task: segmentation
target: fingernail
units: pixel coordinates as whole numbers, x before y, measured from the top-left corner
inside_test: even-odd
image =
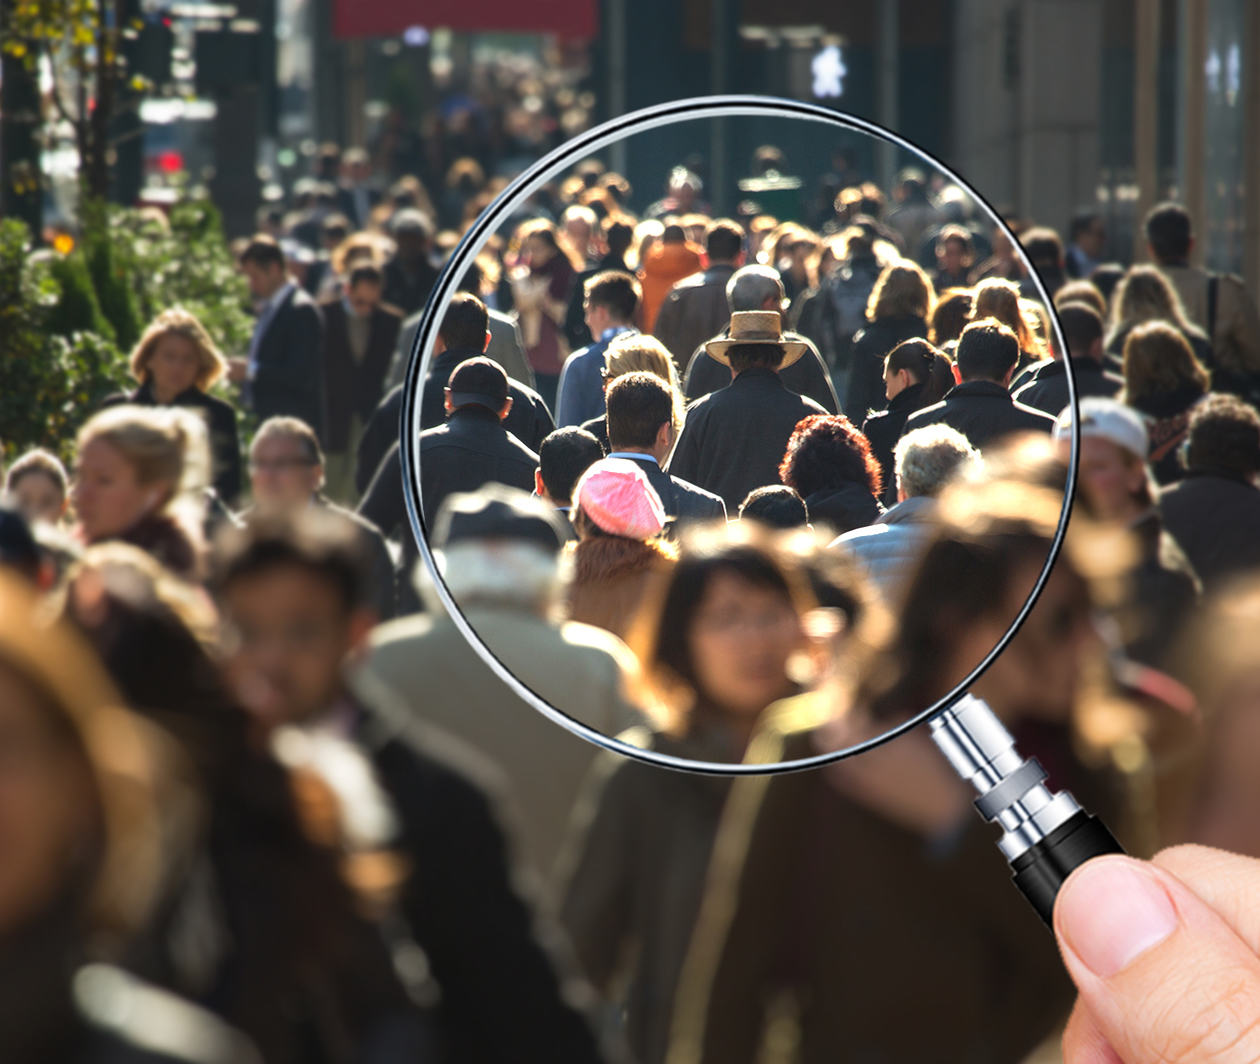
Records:
[[[1100,978],[1109,978],[1125,968],[1141,954],[1167,938],[1177,927],[1178,919],[1169,896],[1160,884],[1128,858],[1104,858],[1088,862],[1071,876],[1056,901],[1057,925],[1068,945],[1088,968]]]

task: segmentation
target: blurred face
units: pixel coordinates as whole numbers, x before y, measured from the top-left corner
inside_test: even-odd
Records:
[[[1079,481],[1081,493],[1090,513],[1097,519],[1105,521],[1127,521],[1139,515],[1145,509],[1137,500],[1137,495],[1146,481],[1145,466],[1127,451],[1108,440],[1082,435],[1079,468]],[[1065,463],[1070,458],[1070,439],[1059,442],[1060,453]]]
[[[571,243],[581,254],[585,255],[591,241],[592,231],[587,222],[578,218],[572,218],[565,222],[565,232]]]
[[[66,500],[58,483],[51,477],[38,470],[21,476],[12,492],[19,510],[29,523],[40,521],[55,525],[65,512]]]
[[[952,275],[960,273],[964,266],[964,249],[961,241],[952,239],[946,241],[942,247],[938,248],[937,255],[938,265],[942,271]]]
[[[690,652],[699,687],[716,706],[742,716],[755,716],[776,700],[791,693],[788,660],[804,645],[800,618],[790,601],[780,592],[750,582],[730,572],[720,571],[711,578],[696,611],[690,634]]]
[[[884,375],[886,398],[890,401],[907,388],[912,382],[910,373],[905,369],[894,371],[886,363]]]
[[[285,279],[285,268],[277,264],[261,265],[251,260],[241,264],[241,269],[246,278],[251,295],[257,302],[268,299],[283,286]]]
[[[195,386],[200,368],[200,361],[196,345],[188,337],[175,333],[166,333],[157,340],[147,364],[146,371],[159,401],[168,401]]]
[[[1077,242],[1083,251],[1092,258],[1096,259],[1101,257],[1105,246],[1106,238],[1106,231],[1102,220],[1096,218],[1090,224],[1089,228],[1078,235]]]
[[[79,453],[72,496],[83,534],[88,541],[92,542],[122,533],[148,514],[157,511],[165,495],[158,486],[140,484],[134,467],[116,448],[101,437],[89,441]]]
[[[341,671],[345,658],[361,634],[366,634],[355,614],[346,611],[334,586],[297,565],[278,565],[264,571],[240,577],[228,585],[222,599],[227,677],[242,705],[266,727],[303,723],[329,708],[342,691]]]
[[[256,505],[269,508],[290,509],[309,503],[320,485],[323,473],[322,466],[312,463],[301,442],[297,438],[276,435],[257,439],[251,451],[250,462],[251,489]]]
[[[89,774],[79,755],[56,730],[50,708],[22,677],[8,668],[0,665],[0,936],[20,926],[53,901],[65,885],[74,860],[90,834],[95,800]]]
[[[361,318],[368,317],[373,313],[380,304],[382,295],[382,286],[366,281],[362,281],[348,289],[347,300],[354,315]]]

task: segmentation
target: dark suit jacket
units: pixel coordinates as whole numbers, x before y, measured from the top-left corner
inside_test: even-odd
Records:
[[[650,455],[621,453],[620,456],[639,464],[651,485],[661,499],[667,515],[679,522],[727,519],[726,506],[720,497],[689,482],[664,471]]]
[[[247,387],[251,405],[260,422],[272,416],[294,416],[311,425],[323,444],[326,438],[326,427],[323,355],[323,318],[318,306],[302,288],[295,287],[275,313],[262,337],[258,350],[256,374]]]
[[[808,398],[821,407],[823,413],[839,413],[839,403],[828,373],[816,346],[805,337],[787,330],[783,339],[806,342],[809,348],[802,357],[779,373],[780,380],[786,388]],[[686,372],[685,393],[689,402],[726,387],[731,383],[732,376],[730,368],[713,359],[701,344],[692,355]],[[725,329],[709,339],[717,339],[727,335]]]
[[[1063,360],[1056,360],[1042,365],[1029,381],[1013,393],[1016,401],[1057,417],[1069,404],[1067,372]],[[1087,358],[1073,361],[1077,394],[1081,398],[1092,396],[1114,398],[1123,386],[1123,377],[1106,370],[1102,363]]]
[[[808,415],[828,413],[818,403],[787,388],[773,370],[752,368],[743,372],[728,386],[689,405],[685,422],[667,471],[722,497],[729,512],[736,509],[749,492],[758,487],[779,483],[778,468],[795,425]]]
[[[983,449],[986,444],[1010,433],[1021,431],[1052,432],[1056,420],[1048,414],[1016,402],[1000,383],[978,380],[965,382],[952,389],[941,402],[925,408],[910,416],[906,423],[905,432],[938,423],[946,424],[960,432],[977,448]]]
[[[379,306],[373,313],[369,327],[368,341],[362,362],[356,361],[350,349],[349,334],[349,316],[343,302],[339,299],[320,305],[324,315],[324,363],[327,399],[326,450],[333,453],[344,453],[349,447],[352,416],[356,414],[366,426],[381,399],[385,377],[391,361],[402,319],[401,311],[388,306]]]
[[[896,445],[904,431],[907,419],[924,405],[920,398],[924,387],[921,383],[911,385],[897,394],[884,410],[870,412],[860,428],[870,443],[872,452],[881,463],[884,487],[882,500],[886,506],[897,505],[897,493],[894,454]]]

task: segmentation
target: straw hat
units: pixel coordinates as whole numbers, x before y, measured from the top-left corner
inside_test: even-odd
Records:
[[[730,365],[728,354],[731,347],[770,343],[780,347],[785,354],[779,368],[785,368],[796,362],[808,350],[805,341],[786,341],[782,339],[782,318],[778,311],[737,311],[732,314],[727,337],[710,341],[705,346],[709,355],[724,365]]]

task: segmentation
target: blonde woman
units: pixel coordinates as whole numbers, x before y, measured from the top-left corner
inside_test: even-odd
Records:
[[[1020,355],[1012,379],[1016,379],[1029,366],[1047,357],[1048,353],[1038,338],[1036,319],[1031,317],[1027,309],[1027,302],[1021,298],[1018,285],[1008,280],[994,277],[983,280],[974,287],[970,321],[979,321],[990,317],[1009,327],[1019,341]]]
[[[929,329],[928,323],[935,305],[935,292],[931,281],[921,267],[908,259],[899,259],[884,267],[871,292],[866,309],[867,325],[854,336],[846,404],[847,415],[858,424],[862,423],[869,412],[885,409],[884,360],[890,351],[904,340],[915,338],[927,339]]]
[[[106,399],[101,407],[106,408],[126,403],[146,407],[164,406],[190,408],[200,415],[205,423],[213,456],[212,487],[228,508],[235,504],[243,484],[236,408],[226,400],[210,394],[210,389],[227,373],[227,363],[204,327],[194,315],[178,307],[160,313],[144,332],[130,356],[130,372],[140,385],[134,392],[117,394]]]
[[[604,394],[617,377],[633,372],[648,372],[659,378],[669,386],[674,402],[674,424],[676,432],[681,429],[686,404],[682,392],[675,365],[668,349],[654,336],[638,333],[626,333],[614,338],[605,351],[605,366],[602,372]],[[601,416],[584,422],[581,427],[595,436],[606,454],[609,450],[606,418]]]
[[[85,545],[118,540],[137,545],[181,578],[194,579],[200,575],[203,550],[200,540],[201,507],[209,461],[204,425],[193,413],[181,410],[148,410],[121,406],[95,415],[79,432],[72,499],[78,520],[77,535]]]
[[[1163,322],[1178,332],[1185,338],[1197,360],[1208,368],[1213,365],[1212,347],[1205,334],[1190,322],[1185,313],[1176,290],[1158,269],[1152,266],[1133,266],[1119,283],[1112,304],[1112,316],[1105,342],[1105,349],[1108,354],[1119,356],[1123,354],[1128,336],[1136,326],[1155,321]]]

